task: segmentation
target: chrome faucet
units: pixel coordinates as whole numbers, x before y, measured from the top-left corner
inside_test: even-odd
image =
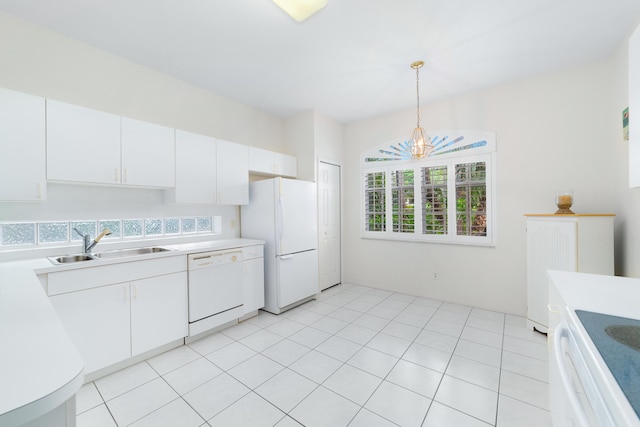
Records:
[[[98,243],[105,235],[111,234],[111,231],[107,228],[105,228],[92,242],[89,234],[84,234],[75,227],[72,229],[83,238],[83,252],[88,254]]]

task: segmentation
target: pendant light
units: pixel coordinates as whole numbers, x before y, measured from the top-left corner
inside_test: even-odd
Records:
[[[310,16],[326,6],[328,0],[272,0],[296,21],[301,22],[308,18]]]
[[[416,61],[411,64],[411,68],[416,70],[416,85],[417,107],[417,125],[413,132],[411,139],[409,142],[412,158],[416,159],[421,159],[428,156],[435,149],[429,137],[420,126],[420,110],[419,87],[419,69],[424,65],[424,61]]]

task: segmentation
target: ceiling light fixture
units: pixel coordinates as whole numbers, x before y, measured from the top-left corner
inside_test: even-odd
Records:
[[[294,19],[299,22],[302,22],[310,16],[326,6],[328,0],[273,0],[276,4]]]
[[[420,110],[419,87],[419,69],[424,65],[424,61],[416,61],[411,64],[411,68],[416,70],[416,85],[417,107],[417,125],[413,132],[411,140],[409,141],[411,154],[414,159],[420,159],[428,156],[434,150],[434,146],[428,136],[420,126]]]

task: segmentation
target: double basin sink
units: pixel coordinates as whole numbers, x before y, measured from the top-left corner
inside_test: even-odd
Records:
[[[155,246],[153,247],[131,248],[105,251],[91,254],[76,254],[53,257],[49,257],[49,260],[54,264],[66,264],[86,261],[104,259],[109,259],[126,257],[170,251],[170,249]]]

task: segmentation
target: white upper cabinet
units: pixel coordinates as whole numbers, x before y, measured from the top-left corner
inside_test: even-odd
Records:
[[[120,116],[115,115],[55,101],[47,100],[47,179],[53,180],[92,183],[113,184],[120,184]]]
[[[55,101],[47,100],[47,176],[48,180],[163,188],[175,186],[175,166],[174,133],[173,129],[94,110]]]
[[[0,185],[0,201],[34,201],[46,199],[46,157],[45,134],[45,99],[5,89],[0,89],[0,154],[0,178],[5,185]]]
[[[121,180],[122,184],[128,185],[152,187],[175,187],[175,142],[174,129],[154,124],[123,117],[121,123],[121,133],[122,173]]]
[[[247,205],[249,200],[248,153],[248,146],[217,139],[217,203],[228,205]]]
[[[628,144],[629,154],[629,188],[640,187],[640,27],[635,30],[629,41],[628,66],[629,114],[629,140]]]
[[[188,204],[215,204],[217,200],[216,140],[210,137],[179,130],[175,130],[176,142],[176,187],[167,191],[167,201],[171,203]]]
[[[262,149],[254,147],[249,147],[249,172],[257,174],[271,176],[279,176],[295,178],[297,175],[297,160],[295,157]]]

